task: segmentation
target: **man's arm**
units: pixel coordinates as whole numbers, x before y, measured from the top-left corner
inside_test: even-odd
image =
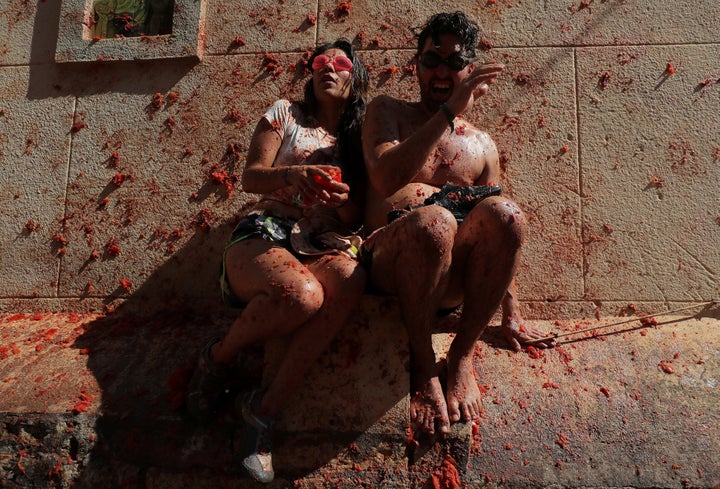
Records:
[[[367,109],[363,131],[363,146],[368,174],[371,186],[384,197],[389,196],[412,181],[436,148],[442,134],[449,129],[446,116],[441,112],[435,114],[407,139],[400,141],[400,127],[398,102],[386,96],[379,96],[370,103]]]
[[[436,148],[441,137],[449,127],[447,115],[441,109],[427,119],[425,123],[404,140],[400,140],[398,113],[401,111],[397,101],[389,97],[379,96],[368,107],[363,128],[363,146],[370,184],[377,192],[386,197],[391,195],[412,181]],[[446,104],[452,113],[458,115],[470,110],[476,97],[483,95],[488,91],[487,82],[495,78],[503,70],[504,65],[496,63],[488,63],[471,67],[471,74],[457,85]]]
[[[494,142],[490,136],[484,132],[477,136],[482,139],[481,143],[481,147],[485,148],[483,156],[484,156],[483,169],[481,175],[474,181],[474,185],[483,185],[498,184],[500,179],[501,173],[499,161],[499,156],[497,148]]]

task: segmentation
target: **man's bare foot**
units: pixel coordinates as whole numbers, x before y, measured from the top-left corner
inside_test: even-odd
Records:
[[[502,322],[501,326],[505,337],[510,343],[511,347],[514,351],[521,351],[522,347],[529,341],[548,337],[547,333],[526,324],[522,318],[510,317],[505,317]],[[556,342],[553,338],[542,342],[533,342],[532,346],[536,348],[550,348],[555,346]]]
[[[474,372],[474,367],[472,363],[472,355],[467,355],[458,359],[452,358],[449,351],[448,360],[447,401],[449,418],[451,422],[457,422],[461,420],[468,421],[479,417],[481,410],[481,395]]]
[[[444,435],[448,433],[450,428],[447,407],[441,385],[437,376],[433,376],[426,381],[418,384],[414,389],[410,401],[410,420],[414,430],[419,430],[433,436],[437,425],[438,434]]]

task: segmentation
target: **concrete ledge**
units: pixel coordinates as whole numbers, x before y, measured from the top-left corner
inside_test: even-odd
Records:
[[[276,427],[290,438],[277,450],[277,464],[287,472],[298,474],[311,473],[319,467],[332,466],[335,478],[344,468],[361,467],[367,472],[372,467],[382,472],[392,467],[400,471],[407,463],[404,444],[408,423],[409,403],[408,342],[394,299],[388,298],[368,297],[352,319],[309,373],[304,387],[293,393],[287,401],[288,407],[276,421]],[[286,344],[280,340],[267,345],[265,352],[265,380],[274,375],[284,355]]]
[[[120,477],[113,468],[117,463],[127,467],[133,478],[148,478],[150,467],[167,473],[209,470],[230,477],[245,479],[235,459],[241,433],[229,406],[216,423],[200,427],[185,417],[182,407],[184,389],[200,348],[208,339],[225,331],[233,317],[226,312],[204,317],[178,314],[144,317],[133,314],[21,313],[0,316],[1,337],[0,408],[4,424],[0,439],[0,479],[4,484],[51,483],[64,487],[89,480],[89,487],[111,487],[108,477]],[[356,477],[359,468],[367,480],[373,471],[377,480],[406,469],[405,446],[408,406],[407,340],[393,299],[369,297],[309,375],[307,385],[290,399],[288,413],[277,422],[275,458],[280,477],[337,478],[343,471]],[[272,342],[257,363],[271,373],[283,355],[283,343]]]
[[[717,402],[720,383],[720,320],[717,309],[706,309],[695,317],[661,317],[656,327],[643,327],[639,321],[569,336],[555,350],[511,353],[493,325],[477,344],[474,357],[478,380],[484,395],[482,417],[473,423],[455,425],[451,437],[408,451],[406,445],[408,372],[406,340],[394,300],[367,296],[356,316],[310,374],[307,386],[289,401],[297,407],[280,420],[275,453],[279,479],[270,487],[425,487],[433,475],[447,485],[456,479],[468,487],[690,487],[715,488],[720,482],[720,468],[714,455],[720,452],[720,409]],[[176,314],[150,317],[66,313],[62,314],[8,314],[0,316],[0,479],[2,487],[144,487],[254,487],[233,461],[239,433],[228,416],[204,427],[188,421],[181,410],[182,388],[203,340],[224,331],[232,317],[224,313],[205,317]],[[623,318],[531,322],[548,331],[566,332],[605,325]],[[453,333],[438,333],[434,339],[439,360],[444,356]],[[282,354],[282,344],[269,346],[265,360],[271,369]],[[452,317],[443,325],[452,328]]]

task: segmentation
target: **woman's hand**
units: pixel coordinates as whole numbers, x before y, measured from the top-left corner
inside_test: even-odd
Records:
[[[339,168],[331,165],[297,165],[289,167],[286,180],[297,189],[300,196],[305,204],[317,203],[333,207],[339,207],[345,204],[349,198],[349,186],[341,181],[341,172]]]

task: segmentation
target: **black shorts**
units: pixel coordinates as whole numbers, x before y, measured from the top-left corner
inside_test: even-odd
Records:
[[[290,244],[290,236],[291,230],[296,221],[292,219],[266,215],[262,213],[252,213],[240,220],[233,231],[223,253],[220,277],[220,288],[223,301],[230,307],[240,309],[244,308],[247,304],[236,296],[232,290],[226,276],[226,265],[225,261],[227,250],[232,246],[246,239],[259,238],[276,243],[294,253]]]

